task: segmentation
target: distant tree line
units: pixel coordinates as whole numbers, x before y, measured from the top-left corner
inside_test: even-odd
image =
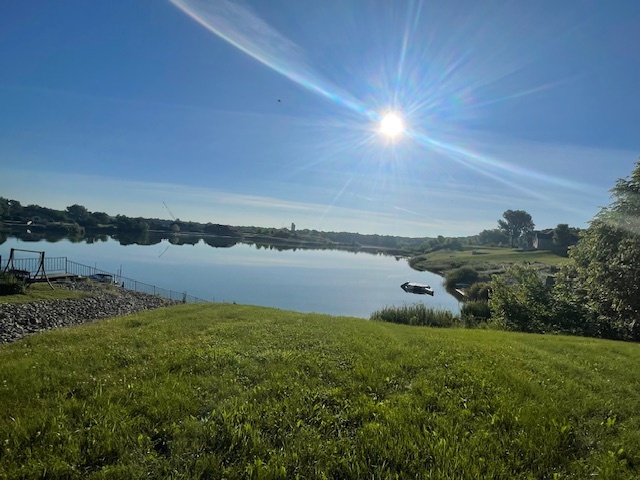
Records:
[[[243,237],[254,237],[293,243],[306,243],[318,246],[344,245],[355,248],[370,247],[406,253],[420,253],[421,247],[428,238],[413,238],[397,236],[343,232],[325,232],[305,229],[292,231],[286,228],[244,227],[234,227],[226,225],[185,221],[176,218],[171,220],[118,215],[112,216],[104,212],[92,212],[82,205],[76,204],[69,206],[64,210],[57,210],[34,205],[23,206],[19,201],[0,197],[0,222],[9,227],[19,225],[33,225],[33,230],[44,229],[50,232],[59,230],[65,232],[74,233],[97,230],[116,235],[120,241],[126,243],[146,243],[147,232],[163,232],[180,235],[181,239],[186,234],[191,236],[196,234],[221,236],[238,238]]]
[[[271,238],[311,244],[318,246],[342,245],[357,249],[363,247],[371,247],[385,250],[415,254],[421,252],[421,245],[427,240],[423,237],[417,238],[372,234],[364,234],[349,232],[328,232],[306,229],[292,231],[286,228],[250,227],[235,227],[243,236],[266,239]]]
[[[312,245],[316,247],[339,245],[355,249],[366,248],[406,255],[419,255],[441,250],[458,251],[470,246],[529,244],[533,223],[528,212],[507,210],[503,215],[504,219],[499,221],[499,228],[481,231],[478,235],[466,237],[408,237],[347,232],[325,232],[307,229],[295,230],[283,228],[255,227],[251,226],[233,227],[226,225],[185,221],[175,218],[170,220],[119,215],[112,216],[104,212],[92,212],[82,205],[74,204],[63,210],[59,210],[33,205],[23,206],[19,201],[0,197],[0,222],[9,226],[31,222],[34,231],[45,229],[50,233],[58,231],[76,237],[88,231],[115,234],[121,242],[147,244],[147,232],[164,232],[169,234],[210,235],[252,239],[262,242],[274,242],[284,245]],[[574,230],[564,224],[565,231],[558,225],[558,242],[567,245],[575,242]]]
[[[209,223],[205,224],[194,222],[182,222],[178,219],[174,220],[151,219],[140,217],[130,217],[122,215],[111,216],[104,212],[92,212],[82,205],[76,204],[69,206],[64,210],[59,210],[33,205],[23,206],[19,201],[0,197],[0,221],[8,226],[26,225],[35,230],[39,228],[45,228],[49,231],[63,230],[62,231],[94,230],[98,229],[109,233],[144,235],[151,230],[175,233],[182,231],[223,236],[238,236],[237,232],[229,226]]]

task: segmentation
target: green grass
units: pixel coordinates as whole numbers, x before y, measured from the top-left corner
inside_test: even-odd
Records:
[[[558,478],[633,479],[640,475],[640,345],[574,337],[542,336],[483,330],[435,329],[236,305],[185,305],[38,334],[0,348],[0,478],[93,478],[309,478],[553,479]]]
[[[83,298],[89,296],[86,292],[74,291],[59,287],[54,282],[54,287],[53,291],[47,283],[36,283],[27,287],[24,294],[5,295],[0,297],[0,304],[5,303],[26,303],[43,300],[74,299]]]
[[[507,264],[526,262],[548,267],[559,266],[569,260],[549,251],[521,251],[517,249],[505,247],[479,247],[472,249],[467,249],[460,251],[439,250],[428,254],[417,256],[411,259],[410,264],[412,268],[422,271],[430,271],[442,274],[457,268],[464,266],[472,267],[480,271],[490,272],[502,270]]]

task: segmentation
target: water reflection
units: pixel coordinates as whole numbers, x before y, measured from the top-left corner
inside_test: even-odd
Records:
[[[87,230],[80,230],[71,232],[66,228],[57,230],[48,226],[46,229],[15,229],[4,232],[0,238],[0,244],[5,243],[10,235],[24,242],[34,243],[44,241],[48,243],[55,243],[66,240],[72,243],[79,243],[94,244],[100,242],[106,242],[110,239],[116,241],[123,246],[130,246],[134,245],[145,246],[157,245],[163,242],[168,242],[173,246],[190,245],[194,246],[202,243],[214,248],[229,248],[239,244],[246,244],[258,250],[290,251],[295,252],[299,250],[339,250],[354,253],[364,253],[372,255],[393,255],[398,261],[404,257],[394,254],[388,254],[383,250],[358,246],[313,243],[307,244],[291,244],[284,240],[277,238],[254,240],[245,240],[239,237],[234,237],[195,233],[171,233],[159,231],[98,233]]]

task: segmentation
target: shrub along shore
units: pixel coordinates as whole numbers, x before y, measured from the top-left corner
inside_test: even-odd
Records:
[[[569,478],[630,479],[640,476],[640,397],[636,394],[640,379],[640,345],[594,339],[481,330],[420,328],[381,322],[228,304],[176,306],[45,332],[0,347],[0,478],[371,478],[492,479]]]

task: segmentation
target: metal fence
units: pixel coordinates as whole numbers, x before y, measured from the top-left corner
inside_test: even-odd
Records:
[[[78,263],[67,259],[67,257],[45,257],[44,261],[44,265],[47,275],[64,274],[71,274],[83,277],[91,277],[92,275],[101,274],[111,275],[115,283],[129,290],[158,296],[186,303],[209,303],[208,301],[183,292],[178,292],[142,282],[90,266]],[[37,272],[39,265],[39,258],[19,258],[13,260],[13,268],[30,272],[32,276]],[[4,270],[8,261],[3,259],[0,255],[0,271]]]
[[[14,258],[12,268],[19,270],[29,271],[32,275],[36,273],[38,269],[40,261],[40,258],[32,257],[15,259]],[[45,268],[47,272],[52,272],[61,273],[65,272],[66,257],[45,257]],[[4,270],[8,261],[3,259],[0,255],[0,269]]]

